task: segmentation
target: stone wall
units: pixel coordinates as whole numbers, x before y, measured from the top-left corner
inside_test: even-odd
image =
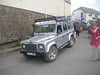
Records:
[[[5,5],[0,5],[0,43],[6,42],[17,39],[24,37],[25,37],[27,30],[27,28],[33,24],[34,24],[34,21],[35,19],[44,18],[44,14],[31,11],[21,9],[12,7],[4,6]]]

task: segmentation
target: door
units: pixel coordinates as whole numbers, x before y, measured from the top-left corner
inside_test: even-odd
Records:
[[[58,47],[61,47],[64,43],[64,36],[63,32],[62,25],[57,25],[57,36],[55,41],[56,41]]]
[[[69,39],[68,38],[68,33],[69,35],[67,24],[65,22],[63,25],[63,29],[64,39],[64,43],[67,43]]]

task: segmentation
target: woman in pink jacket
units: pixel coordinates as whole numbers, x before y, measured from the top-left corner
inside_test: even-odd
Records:
[[[96,62],[97,60],[100,61],[100,28],[96,26],[98,25],[96,24],[98,23],[94,22],[91,24],[92,26],[91,30],[90,28],[91,34],[91,38],[90,45],[92,45],[93,49],[93,61]],[[98,49],[98,60],[96,57],[96,53]]]

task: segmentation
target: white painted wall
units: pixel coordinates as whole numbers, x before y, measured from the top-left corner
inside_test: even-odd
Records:
[[[91,20],[98,21],[92,18],[95,18],[95,14],[92,14],[92,16],[89,16],[89,13],[86,13],[86,22],[90,21]],[[98,18],[100,18],[100,15],[98,15]]]
[[[65,3],[65,16],[71,16],[71,5],[67,3]]]
[[[90,20],[94,20],[92,19],[93,13],[92,16],[89,16],[89,13],[86,13],[86,23]]]
[[[81,13],[83,13],[83,17],[85,20],[85,13],[81,10],[77,10],[73,12],[74,17],[74,21],[81,20]]]
[[[98,15],[98,18],[100,18],[100,15]]]
[[[83,12],[83,18],[85,19],[84,22],[86,22],[86,23],[91,20],[97,21],[96,20],[92,18],[95,18],[95,14],[92,14],[92,16],[89,16],[90,13],[86,13],[82,11],[83,10],[77,10],[73,12],[74,17],[74,21],[81,20],[81,13]],[[98,18],[100,18],[100,15],[98,15]]]
[[[9,6],[13,7],[20,8],[24,9],[38,12],[43,13],[45,13],[45,2],[46,4],[46,10],[47,14],[57,16],[71,15],[71,5],[66,3],[65,2],[65,7],[64,7],[64,0],[0,0],[0,4]],[[64,8],[65,8],[66,8],[66,9],[64,12]],[[65,14],[63,13],[65,12]]]

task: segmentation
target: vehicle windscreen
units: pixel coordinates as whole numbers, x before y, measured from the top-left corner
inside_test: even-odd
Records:
[[[35,27],[35,33],[46,33],[51,32],[55,32],[55,24],[52,24],[48,25],[39,25]]]

